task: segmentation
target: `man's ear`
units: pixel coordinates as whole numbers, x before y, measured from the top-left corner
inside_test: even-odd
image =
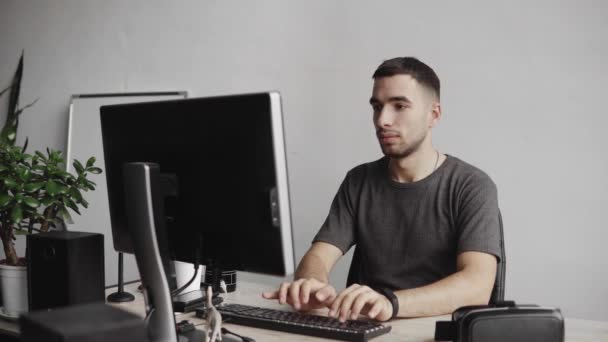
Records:
[[[433,128],[434,127],[438,124],[442,114],[441,110],[441,106],[439,102],[434,102],[431,106],[430,111],[430,115],[429,128]]]

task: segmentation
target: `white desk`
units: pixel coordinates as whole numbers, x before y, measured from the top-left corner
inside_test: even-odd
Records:
[[[384,323],[393,327],[391,332],[371,340],[381,342],[396,341],[427,342],[434,341],[435,322],[439,320],[449,320],[450,316],[441,316],[437,317],[408,319],[399,319]],[[571,319],[566,319],[566,342],[608,342],[608,322]],[[289,310],[289,307],[280,305],[275,301],[264,300],[261,296],[261,292],[274,289],[266,285],[245,281],[238,281],[236,293],[230,293],[225,298],[226,302]],[[307,336],[254,328],[226,323],[227,328],[239,334],[253,338],[257,341],[281,342],[288,341],[326,341],[325,339]],[[143,298],[140,294],[134,303],[117,304],[116,306],[124,308],[144,317]],[[200,325],[204,322],[190,314],[177,314],[176,320],[188,319],[196,325]],[[135,294],[136,285],[128,285],[129,291]]]
[[[448,320],[449,316],[440,316],[439,317],[408,319],[398,319],[384,324],[393,326],[390,333],[373,339],[378,342],[396,341],[427,342],[433,341],[436,320]],[[572,319],[566,319],[566,342],[592,342],[608,341],[608,322]],[[224,298],[226,302],[238,303],[273,308],[288,309],[288,307],[279,305],[276,301],[269,301],[261,298],[261,291],[272,290],[266,285],[240,280],[237,284],[237,292],[229,294]],[[325,341],[324,339],[275,331],[254,328],[231,324],[226,324],[227,328],[242,335],[251,337],[258,341],[282,342],[287,341]],[[143,296],[137,290],[137,284],[126,285],[126,289],[137,297],[133,303],[111,304],[144,317],[144,307]],[[17,323],[0,320],[0,332],[14,336],[18,336],[18,328]],[[203,321],[195,317],[193,313],[175,315],[177,321],[188,319],[196,325],[201,325]],[[106,290],[108,295],[116,290]]]

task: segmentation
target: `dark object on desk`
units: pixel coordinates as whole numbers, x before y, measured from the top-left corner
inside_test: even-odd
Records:
[[[212,286],[214,292],[220,291],[220,282],[223,281],[225,282],[227,292],[235,292],[237,285],[237,274],[235,270],[226,271],[222,271],[216,268],[207,267],[205,273],[204,282],[202,282],[201,287]]]
[[[117,292],[111,293],[113,294],[108,295],[107,300],[109,302],[115,303],[128,302],[134,301],[135,297],[131,293],[124,291],[123,267],[124,263],[123,259],[124,257],[122,252],[118,252],[118,288]]]
[[[517,305],[510,300],[493,305],[471,306],[460,308],[452,314],[452,321],[436,321],[435,341],[476,342],[490,341],[497,342],[525,341],[546,342],[564,342],[564,323],[562,315],[559,309],[553,308],[541,307],[534,305]]]
[[[105,300],[104,249],[102,234],[70,231],[55,231],[46,233],[27,235],[27,266],[29,307],[30,311],[53,308],[77,304],[81,304]]]
[[[172,298],[174,312],[182,312],[186,313],[194,311],[199,308],[204,309],[206,301],[206,296],[203,290],[197,290],[177,295]],[[223,298],[218,296],[220,293],[214,293],[212,300],[213,305],[217,305],[223,302]]]
[[[231,335],[236,336],[236,337],[241,339],[244,342],[254,342],[256,341],[252,338],[244,336],[241,335],[231,331],[223,327],[221,329],[221,333],[224,335]]]
[[[138,316],[120,309],[112,307],[103,303],[91,303],[46,311],[34,312],[21,316],[19,320],[22,342],[100,342],[104,341],[121,342],[148,342],[147,333],[144,321]]]
[[[343,323],[334,318],[270,309],[237,304],[218,305],[217,309],[221,314],[225,323],[230,323],[243,325],[266,329],[274,330],[340,340],[365,342],[375,337],[388,333],[392,327],[373,322],[349,320]],[[203,310],[196,310],[198,318]]]
[[[186,320],[179,321],[181,322],[176,323],[176,330],[178,334],[182,334],[187,333],[191,331],[195,330],[195,328],[194,324]]]

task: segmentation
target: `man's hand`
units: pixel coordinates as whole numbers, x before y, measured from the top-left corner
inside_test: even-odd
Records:
[[[337,318],[343,322],[347,319],[357,319],[360,314],[366,315],[371,318],[380,321],[388,321],[392,316],[393,308],[391,302],[383,295],[375,291],[367,286],[363,286],[358,284],[353,284],[341,292],[331,304],[330,309],[329,316]]]
[[[333,286],[320,281],[314,278],[310,278],[306,279],[302,278],[290,283],[286,282],[282,283],[277,291],[269,292],[265,292],[261,295],[266,299],[278,299],[279,303],[283,304],[287,303],[299,311],[307,311],[327,307],[333,302],[336,297],[336,291]]]

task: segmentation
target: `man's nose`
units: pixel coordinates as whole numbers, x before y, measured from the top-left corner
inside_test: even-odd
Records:
[[[393,121],[393,116],[389,108],[385,107],[384,107],[377,113],[375,121],[376,121],[376,125],[379,127],[388,127],[392,125]]]

